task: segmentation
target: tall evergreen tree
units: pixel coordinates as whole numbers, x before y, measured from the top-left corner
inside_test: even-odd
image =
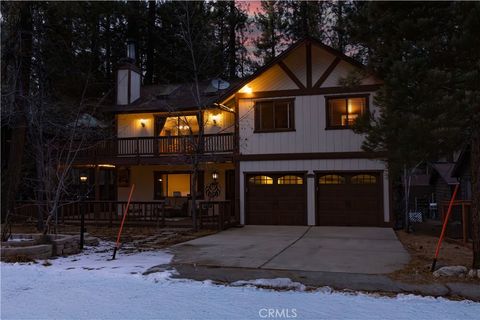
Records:
[[[288,21],[285,25],[285,32],[290,41],[295,41],[309,35],[320,40],[325,40],[325,24],[327,3],[323,1],[300,1],[290,0],[283,3],[286,9],[285,17]]]
[[[480,201],[480,157],[478,145],[480,145],[480,40],[477,35],[480,28],[480,4],[472,2],[410,3],[361,3],[349,18],[353,38],[369,50],[368,63],[384,81],[384,87],[376,99],[382,114],[359,122],[357,130],[368,134],[363,148],[370,151],[387,151],[392,177],[404,167],[411,168],[417,163],[423,161],[430,162],[451,154],[467,143],[473,145],[471,162],[472,170],[473,200],[472,208],[473,268],[480,268],[480,221],[479,217]]]
[[[261,1],[261,11],[255,14],[255,22],[260,32],[260,36],[255,39],[255,43],[256,49],[254,53],[256,57],[262,60],[263,64],[265,64],[272,60],[281,50],[285,43],[285,36],[284,32],[286,23],[285,14],[285,7],[282,1]]]

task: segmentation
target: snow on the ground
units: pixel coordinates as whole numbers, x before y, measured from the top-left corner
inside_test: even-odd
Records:
[[[154,273],[144,277],[141,273],[153,266],[167,264],[172,256],[165,252],[144,252],[126,255],[121,252],[117,255],[117,260],[110,261],[112,244],[101,248],[89,248],[84,254],[51,260],[52,265],[47,267],[40,264],[1,264],[1,319],[45,319],[49,318],[68,319],[256,319],[283,318],[314,319],[478,319],[480,304],[467,301],[451,301],[443,298],[421,297],[413,295],[399,295],[393,298],[362,294],[348,294],[329,290],[301,291],[305,287],[288,279],[261,279],[234,283],[235,286],[216,285],[209,281],[196,281],[171,279],[168,272]],[[291,287],[298,290],[282,291],[255,288],[251,285],[275,287]]]
[[[275,278],[273,279],[262,279],[246,280],[242,280],[236,281],[230,284],[232,286],[246,286],[251,285],[259,287],[264,287],[280,289],[287,289],[292,290],[305,291],[306,286],[298,282],[294,282],[288,278]]]
[[[62,258],[47,260],[53,265],[47,268],[58,269],[72,272],[79,271],[95,271],[95,274],[112,275],[141,274],[149,268],[153,266],[167,264],[171,261],[172,255],[162,251],[148,251],[125,254],[122,250],[117,252],[116,259],[112,260],[114,244],[110,242],[101,242],[98,246],[86,248],[83,253]]]

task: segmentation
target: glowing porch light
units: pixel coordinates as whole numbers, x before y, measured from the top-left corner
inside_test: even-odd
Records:
[[[221,117],[221,114],[213,114],[211,117],[211,119],[213,123],[214,126],[217,126],[219,121],[220,121]]]
[[[249,85],[245,85],[241,90],[241,92],[245,93],[250,94],[254,91],[253,90]]]

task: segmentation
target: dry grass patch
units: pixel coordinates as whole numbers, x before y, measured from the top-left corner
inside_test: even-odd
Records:
[[[450,282],[453,281],[475,282],[480,283],[478,279],[443,277],[435,278],[430,271],[430,269],[438,239],[438,237],[416,233],[407,233],[403,231],[396,231],[397,236],[411,256],[411,262],[402,269],[390,274],[390,277],[394,279],[412,283]],[[463,265],[470,269],[472,261],[472,252],[471,248],[462,245],[452,240],[447,239],[442,242],[439,257],[437,263],[437,267],[456,265]]]

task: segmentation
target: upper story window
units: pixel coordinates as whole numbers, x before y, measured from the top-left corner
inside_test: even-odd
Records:
[[[198,134],[199,130],[199,120],[197,115],[181,115],[177,116],[155,116],[155,136],[177,136],[194,134]]]
[[[255,111],[254,115],[255,119],[255,132],[265,132],[288,131],[294,130],[294,99],[285,100],[275,100],[257,101],[254,107]]]
[[[354,96],[332,97],[326,97],[327,125],[327,129],[343,129],[351,127],[355,122],[357,118],[368,112],[368,96],[365,95],[361,96]]]

